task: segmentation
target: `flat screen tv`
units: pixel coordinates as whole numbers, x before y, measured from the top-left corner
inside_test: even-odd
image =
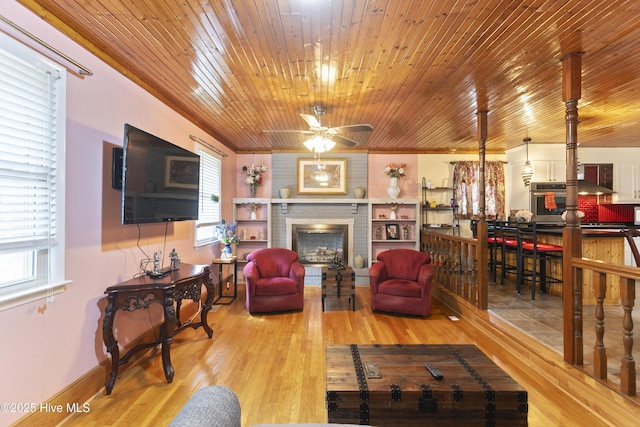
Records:
[[[122,224],[135,224],[194,220],[198,219],[199,185],[200,157],[196,154],[125,123],[122,171]]]

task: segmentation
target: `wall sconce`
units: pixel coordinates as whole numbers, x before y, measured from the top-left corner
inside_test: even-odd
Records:
[[[525,142],[526,154],[526,161],[521,174],[522,179],[525,186],[529,186],[530,183],[533,176],[533,169],[529,160],[528,155],[528,145],[531,140],[528,136],[523,139],[524,144]]]

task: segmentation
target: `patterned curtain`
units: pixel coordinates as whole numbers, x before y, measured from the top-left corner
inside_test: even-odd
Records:
[[[456,200],[458,207],[458,213],[460,218],[467,219],[479,216],[479,162],[475,161],[461,161],[456,163],[453,174],[453,182],[456,189]],[[503,219],[505,210],[505,193],[504,170],[503,162],[499,161],[485,161],[485,195],[486,215],[488,219]]]

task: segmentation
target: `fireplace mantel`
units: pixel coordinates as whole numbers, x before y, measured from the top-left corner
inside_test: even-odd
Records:
[[[358,209],[358,205],[368,205],[369,199],[343,198],[328,198],[324,197],[322,198],[275,198],[271,199],[271,204],[280,204],[282,213],[288,214],[288,204],[313,204],[352,205],[352,213],[357,213]]]

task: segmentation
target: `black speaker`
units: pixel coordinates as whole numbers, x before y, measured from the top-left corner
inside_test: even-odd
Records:
[[[115,146],[112,150],[112,188],[118,190],[122,190],[123,166],[123,149]]]

